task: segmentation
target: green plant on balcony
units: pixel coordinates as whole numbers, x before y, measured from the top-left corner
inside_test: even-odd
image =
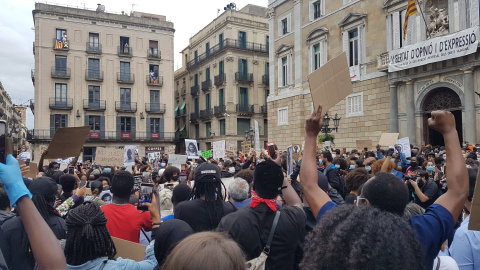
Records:
[[[325,134],[322,134],[318,135],[317,140],[319,144],[322,143],[326,142],[324,141],[330,141],[333,145],[334,143],[335,136],[331,134],[327,134],[329,133]]]

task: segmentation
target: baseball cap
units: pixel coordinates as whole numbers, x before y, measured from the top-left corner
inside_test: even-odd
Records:
[[[220,181],[221,179],[220,171],[217,165],[216,165],[209,163],[202,163],[196,168],[194,176],[194,180],[197,182],[213,182]]]
[[[54,182],[52,178],[48,177],[39,177],[30,183],[28,188],[32,194],[36,195],[34,194],[40,195],[46,198],[49,198],[54,197],[57,192],[58,188],[56,183]]]

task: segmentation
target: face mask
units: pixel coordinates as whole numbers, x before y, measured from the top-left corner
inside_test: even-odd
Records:
[[[332,157],[335,158],[336,156],[336,154],[332,154]]]
[[[228,170],[229,173],[231,174],[235,173],[235,168],[234,167],[230,167]]]
[[[164,167],[166,166],[166,163],[161,163],[161,166]]]
[[[434,153],[438,153],[440,151],[436,150],[435,149]]]
[[[412,155],[416,156],[418,153],[417,151],[412,151],[412,153],[411,151]]]
[[[109,190],[109,186],[105,186],[104,185],[103,190]]]
[[[434,166],[427,166],[426,170],[427,168],[427,171],[432,172],[434,170]]]
[[[393,158],[390,160],[393,162],[395,162],[395,159]]]
[[[418,179],[417,183],[419,188],[420,188],[420,189],[424,187],[425,183],[421,180],[420,179],[422,178],[418,177],[417,179]]]
[[[355,169],[355,165],[350,165],[349,169],[351,170]]]
[[[179,177],[179,175],[175,176],[173,176],[172,179],[174,181],[178,181]]]
[[[466,147],[468,145],[464,144],[463,143],[463,147]]]
[[[323,165],[323,161],[321,160],[319,160],[318,165]]]
[[[108,174],[111,173],[111,168],[105,168],[104,171],[104,173]]]
[[[480,158],[476,158],[478,159],[476,160],[480,162]]]
[[[443,156],[444,160],[448,160],[447,159],[446,155],[444,158]]]
[[[338,164],[336,164],[335,167],[336,169],[340,169],[340,165]]]
[[[371,166],[365,166],[365,168],[367,171],[371,171]]]
[[[409,160],[408,159],[406,163],[408,164],[411,164],[411,161]]]

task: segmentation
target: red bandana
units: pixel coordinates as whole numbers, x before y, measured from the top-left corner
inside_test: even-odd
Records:
[[[252,209],[253,208],[257,207],[260,203],[263,203],[267,204],[268,207],[275,212],[276,210],[277,212],[277,203],[276,199],[266,199],[259,197],[253,189],[251,191],[251,199],[252,199],[249,205]]]

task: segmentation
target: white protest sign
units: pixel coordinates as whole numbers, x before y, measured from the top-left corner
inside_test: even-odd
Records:
[[[153,162],[155,159],[155,153],[148,153],[148,160],[149,162]]]
[[[126,145],[124,149],[124,166],[131,166],[135,165],[135,154],[137,150],[138,152],[138,146],[132,145]]]
[[[331,147],[331,141],[324,141],[324,146],[327,147]]]
[[[255,140],[254,149],[255,151],[259,151],[260,149],[260,140],[259,136],[260,138],[259,129],[259,125],[257,120],[253,121],[255,122]]]
[[[291,145],[287,147],[287,177],[290,178],[293,173],[293,150]]]
[[[95,160],[95,164],[105,166],[121,166],[123,163],[123,158],[124,150],[120,149],[109,148],[97,147],[96,149]]]
[[[188,157],[190,159],[199,159],[199,152],[197,147],[198,145],[196,140],[189,139],[185,139],[185,143],[187,151]]]
[[[411,157],[411,151],[410,146],[409,137],[405,137],[397,140],[397,144],[400,148],[401,152],[404,153],[406,158]]]
[[[170,155],[169,156],[168,163],[174,165],[178,165],[185,164],[187,160],[187,155],[182,155],[172,154]]]
[[[31,153],[29,152],[21,152],[18,157],[18,159],[26,161],[27,159],[31,159]]]
[[[62,165],[66,165],[70,164],[73,159],[73,157],[69,157],[71,158],[63,159],[57,159],[56,162]]]
[[[213,150],[212,154],[214,160],[215,159],[225,158],[225,140],[221,140],[223,141],[217,141],[213,142]]]

